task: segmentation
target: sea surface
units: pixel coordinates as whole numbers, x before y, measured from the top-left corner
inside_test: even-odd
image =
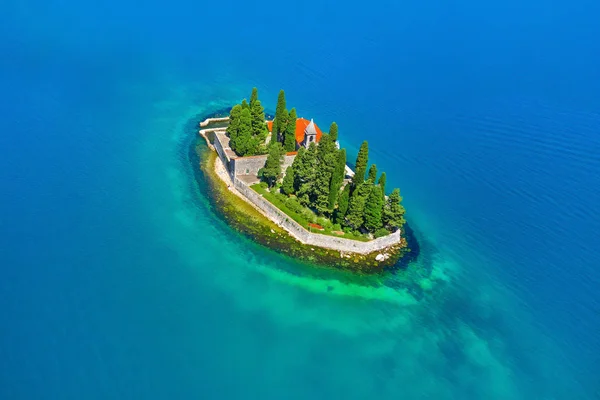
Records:
[[[343,3],[328,0],[300,2],[116,1],[2,0],[0,10],[0,399],[600,399],[600,3],[596,1],[491,0]],[[422,247],[418,258],[403,272],[368,278],[302,264],[260,246],[232,231],[214,212],[195,158],[197,122],[204,116],[247,98],[255,85],[266,108],[273,111],[279,89],[285,89],[289,107],[325,128],[337,120],[342,144],[353,158],[362,140],[369,140],[371,161],[388,174],[388,188],[401,187],[409,221]],[[428,278],[415,280],[414,271],[426,271]]]

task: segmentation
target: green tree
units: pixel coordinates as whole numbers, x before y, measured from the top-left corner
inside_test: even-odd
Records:
[[[306,206],[310,205],[313,198],[317,159],[317,147],[314,142],[309,145],[309,149],[302,153],[302,157],[299,164],[298,169],[295,170],[296,181],[296,187],[299,187],[296,193],[300,203]]]
[[[287,127],[289,124],[290,117],[287,109],[285,109],[280,113],[281,117],[279,119],[278,125],[279,133],[277,137],[277,140],[283,143],[284,141],[284,137]]]
[[[252,121],[249,108],[242,108],[239,119],[239,124],[237,132],[234,136],[230,138],[230,145],[231,149],[235,151],[237,155],[244,156],[248,154],[251,145],[252,135]]]
[[[373,186],[368,183],[360,183],[351,194],[348,209],[346,216],[346,220],[350,226],[356,229],[361,228],[364,222],[366,202]]]
[[[286,103],[284,90],[280,90],[278,97],[275,115],[273,122],[272,132],[274,136],[272,137],[277,138],[277,135],[281,132],[284,125],[288,117],[284,117],[284,112],[286,109]]]
[[[277,142],[271,142],[269,149],[269,153],[266,161],[265,166],[258,171],[258,176],[264,181],[271,187],[275,184],[278,178],[281,173],[281,166],[283,159],[283,150],[281,144]]]
[[[293,161],[292,166],[294,169],[294,193],[298,191],[300,186],[302,183],[300,174],[302,173],[301,171],[304,160],[306,150],[304,147],[300,147],[296,156]]]
[[[368,180],[373,184],[375,184],[377,176],[377,168],[375,164],[372,164],[368,172]]]
[[[338,126],[336,122],[332,122],[331,126],[330,124],[329,134],[334,142],[337,141],[338,137]]]
[[[337,149],[335,143],[329,134],[323,133],[319,142],[317,149],[319,160],[320,162],[325,164],[333,170],[336,164],[337,158]]]
[[[383,201],[385,202],[385,193],[386,177],[386,173],[384,172],[383,171],[380,177],[378,183],[381,189]]]
[[[329,199],[329,208],[333,209],[337,201],[340,194],[340,189],[345,175],[346,157],[346,149],[342,149],[337,152],[337,162],[333,172],[330,184]]]
[[[249,104],[248,104],[246,99],[243,99],[242,104],[241,102],[241,106],[243,109],[247,109],[249,108]]]
[[[232,141],[237,135],[239,130],[240,120],[242,109],[241,105],[238,104],[233,107],[230,112],[230,117],[229,124],[226,131]]]
[[[294,187],[295,175],[294,164],[293,164],[286,169],[281,188],[282,192],[288,195],[292,195],[295,191]]]
[[[312,206],[316,209],[319,214],[323,214],[329,211],[329,192],[330,188],[329,183],[331,175],[328,171],[323,168],[319,166],[315,169],[315,177],[310,193],[308,193],[311,200]]]
[[[368,162],[368,142],[364,141],[361,145],[357,156],[355,170],[355,174],[352,181],[354,189],[356,188],[364,182],[365,178],[366,170]]]
[[[250,110],[252,118],[252,131],[253,135],[260,137],[263,142],[266,138],[268,129],[266,125],[264,109],[261,104],[260,100],[256,99],[252,104],[251,102]]]
[[[382,221],[383,199],[382,201],[381,188],[378,186],[373,186],[365,204],[364,219],[365,220],[364,225],[370,232],[374,232],[383,226]]]
[[[338,206],[335,212],[335,218],[337,223],[341,223],[343,222],[347,212],[349,204],[350,190],[350,184],[346,184],[344,188],[339,196],[338,201]]]
[[[396,188],[392,192],[389,196],[385,205],[383,209],[383,216],[382,220],[384,224],[388,229],[392,230],[403,226],[405,222],[404,218],[405,210],[401,204],[402,198],[400,195],[400,190]]]
[[[258,89],[255,87],[253,87],[250,99],[250,106],[251,108],[257,99],[258,101]]]
[[[288,119],[286,124],[285,133],[283,140],[284,147],[286,151],[291,152],[296,151],[296,142],[295,135],[297,115],[296,109],[292,108],[289,114]]]
[[[314,183],[312,186],[312,191],[309,195],[316,210],[321,214],[330,211],[329,202],[329,198],[331,183],[333,172],[337,164],[337,149],[329,134],[323,134],[317,148],[317,159]]]

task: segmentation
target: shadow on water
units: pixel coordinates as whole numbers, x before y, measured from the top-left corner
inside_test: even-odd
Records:
[[[389,272],[397,272],[402,270],[406,270],[411,263],[416,261],[419,257],[421,250],[419,242],[416,237],[413,229],[408,222],[403,227],[404,231],[403,235],[407,242],[407,247],[411,250],[408,252],[406,252],[404,256],[399,259],[397,263],[393,266],[389,268]]]

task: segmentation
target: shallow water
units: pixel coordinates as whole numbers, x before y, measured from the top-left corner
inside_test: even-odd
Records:
[[[445,5],[432,3],[359,9],[321,2],[282,12],[282,4],[256,8],[246,2],[229,15],[229,29],[206,14],[221,11],[220,6],[182,2],[140,9],[131,2],[101,5],[8,2],[0,15],[0,49],[11,56],[0,65],[1,111],[5,133],[0,136],[0,207],[0,399],[45,398],[417,398],[555,399],[594,398],[598,395],[600,255],[596,246],[600,176],[600,86],[595,3],[541,6],[535,2]],[[388,187],[400,186],[410,222],[423,247],[411,270],[429,270],[432,278],[423,282],[410,273],[360,278],[344,272],[307,267],[270,251],[231,231],[213,212],[189,153],[196,139],[195,119],[247,97],[255,85],[264,104],[273,110],[279,88],[285,88],[289,104],[324,127],[336,119],[342,143],[354,157],[362,139],[369,139],[372,161],[388,174]],[[257,25],[248,35],[250,23],[265,20],[265,12],[284,16],[286,35],[273,35],[274,24]],[[296,17],[309,8],[313,15],[299,24]]]

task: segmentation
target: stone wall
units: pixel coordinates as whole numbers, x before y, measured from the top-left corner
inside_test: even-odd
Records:
[[[366,254],[384,249],[400,242],[400,230],[389,235],[366,242],[358,241],[309,232],[299,224],[288,216],[259,194],[246,185],[239,179],[235,176],[234,181],[234,187],[253,204],[264,213],[267,217],[290,233],[292,236],[304,244],[331,249],[339,251]]]
[[[208,118],[201,122],[199,123],[200,127],[205,127],[209,125],[210,123],[223,122],[229,121],[229,117],[222,117],[220,118]]]
[[[225,167],[229,173],[231,179],[233,180],[233,176],[231,172],[232,171],[231,164],[231,163],[221,142],[219,139],[218,135],[216,135],[215,134],[214,147],[219,157],[223,163]]]
[[[246,175],[257,176],[258,170],[264,167],[268,155],[261,155],[257,156],[241,157],[232,159],[231,164],[231,168],[235,176]]]
[[[246,175],[257,176],[259,170],[264,167],[267,159],[267,155],[262,155],[258,156],[255,156],[232,158],[230,165],[234,175],[237,176]],[[282,165],[282,171],[285,171],[292,163],[295,157],[295,153],[294,155],[285,155]]]
[[[246,175],[256,177],[260,169],[264,167],[268,156],[266,155],[238,157],[228,147],[228,138],[224,136],[227,128],[217,128],[213,129],[205,129],[200,131],[200,134],[205,137],[208,132],[215,132],[214,143],[214,147],[229,172],[231,177]],[[282,171],[284,171],[293,163],[296,153],[283,156]]]
[[[296,156],[295,152],[294,154],[290,155],[285,155],[284,158],[282,165],[282,172],[285,172],[288,167],[292,164]]]

